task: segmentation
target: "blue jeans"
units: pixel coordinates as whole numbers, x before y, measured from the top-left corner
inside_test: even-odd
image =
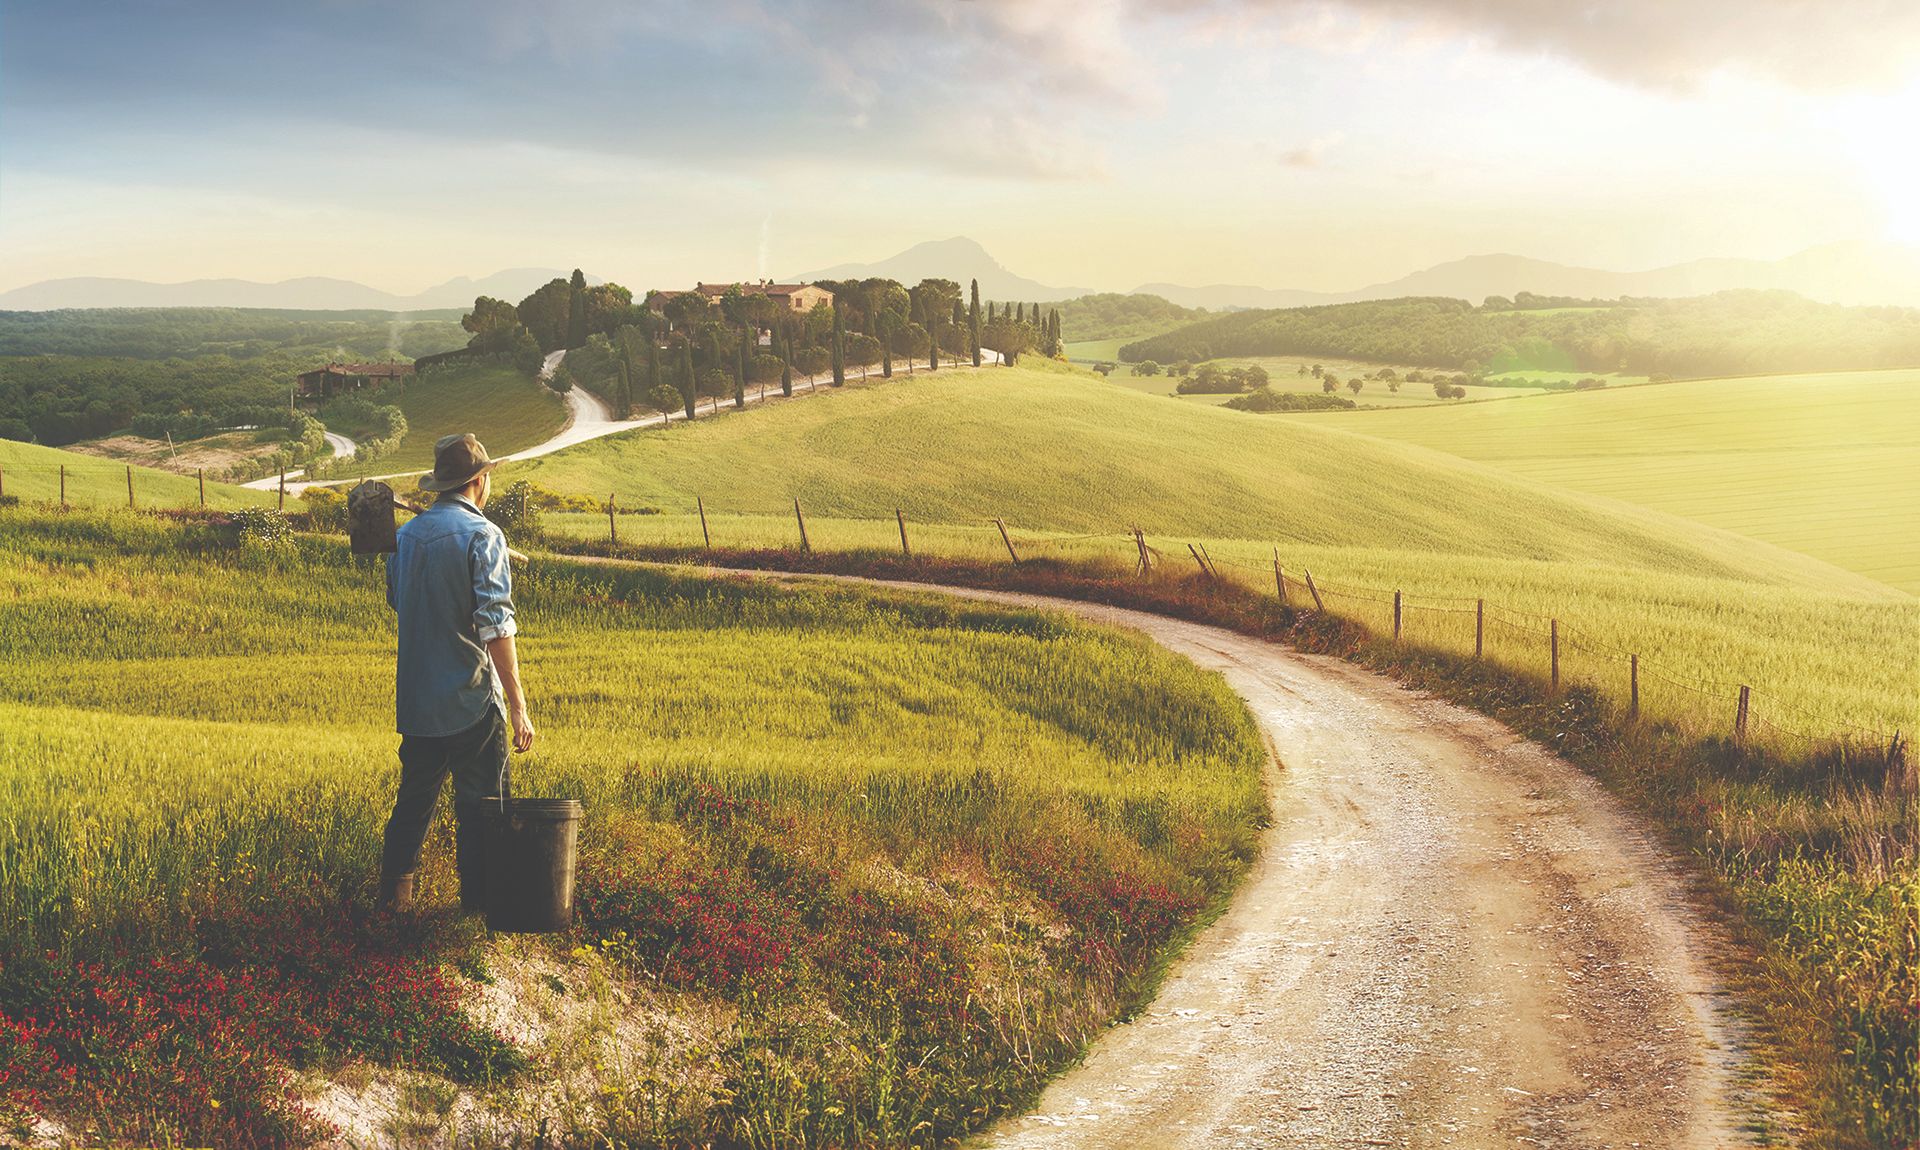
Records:
[[[385,829],[382,869],[384,879],[414,873],[445,782],[451,774],[456,825],[456,862],[461,881],[463,903],[469,903],[479,890],[481,835],[480,819],[490,798],[510,797],[509,741],[506,722],[498,705],[493,705],[478,724],[448,737],[402,736],[400,747],[401,775],[394,808]]]

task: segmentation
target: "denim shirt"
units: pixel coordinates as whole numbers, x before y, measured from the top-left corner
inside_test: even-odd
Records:
[[[436,503],[397,530],[397,550],[386,558],[387,601],[397,614],[396,731],[405,736],[443,736],[459,733],[481,721],[502,692],[485,645],[489,640],[516,634],[506,542],[502,531],[461,495],[443,495]]]

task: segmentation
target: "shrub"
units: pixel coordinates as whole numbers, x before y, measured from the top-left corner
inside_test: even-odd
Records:
[[[345,529],[347,521],[344,496],[331,488],[319,487],[309,487],[299,496],[306,507],[308,529],[318,532],[337,533]]]
[[[484,512],[487,518],[500,527],[508,539],[516,541],[534,538],[540,534],[541,509],[534,485],[526,480],[520,480],[489,500]]]
[[[234,545],[245,548],[279,548],[291,544],[293,536],[290,521],[284,513],[268,508],[246,508],[231,513],[228,522],[234,530]]]

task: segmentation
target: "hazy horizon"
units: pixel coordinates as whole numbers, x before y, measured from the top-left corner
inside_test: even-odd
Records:
[[[9,5],[0,43],[0,290],[72,275],[152,280],[342,278],[399,294],[515,266],[582,266],[632,287],[875,261],[926,240],[970,236],[1015,272],[1046,283],[1123,291],[1151,281],[1345,291],[1449,260],[1494,252],[1627,272],[1709,257],[1775,258],[1837,241],[1920,241],[1920,158],[1901,143],[1920,119],[1920,14],[1864,0],[1826,6],[1820,27],[1727,2],[1676,6],[1635,0],[1586,16],[1464,0],[1109,0],[1065,11],[1014,2],[653,5],[641,10],[581,0],[545,6],[339,3],[287,11],[235,4]]]

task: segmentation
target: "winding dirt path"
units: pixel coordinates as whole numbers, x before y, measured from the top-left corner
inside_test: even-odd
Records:
[[[1743,1130],[1762,1105],[1742,1083],[1737,1024],[1705,957],[1725,936],[1696,909],[1683,868],[1590,777],[1492,720],[1330,657],[1308,655],[1217,628],[1104,606],[1025,595],[896,583],[889,585],[1064,612],[1137,631],[1222,676],[1249,703],[1277,757],[1264,850],[1225,914],[1193,943],[1142,1016],[1100,1038],[1083,1064],[1054,1082],[1031,1114],[1005,1121],[973,1143],[1000,1149],[1400,1146],[1724,1147],[1754,1144]]]

